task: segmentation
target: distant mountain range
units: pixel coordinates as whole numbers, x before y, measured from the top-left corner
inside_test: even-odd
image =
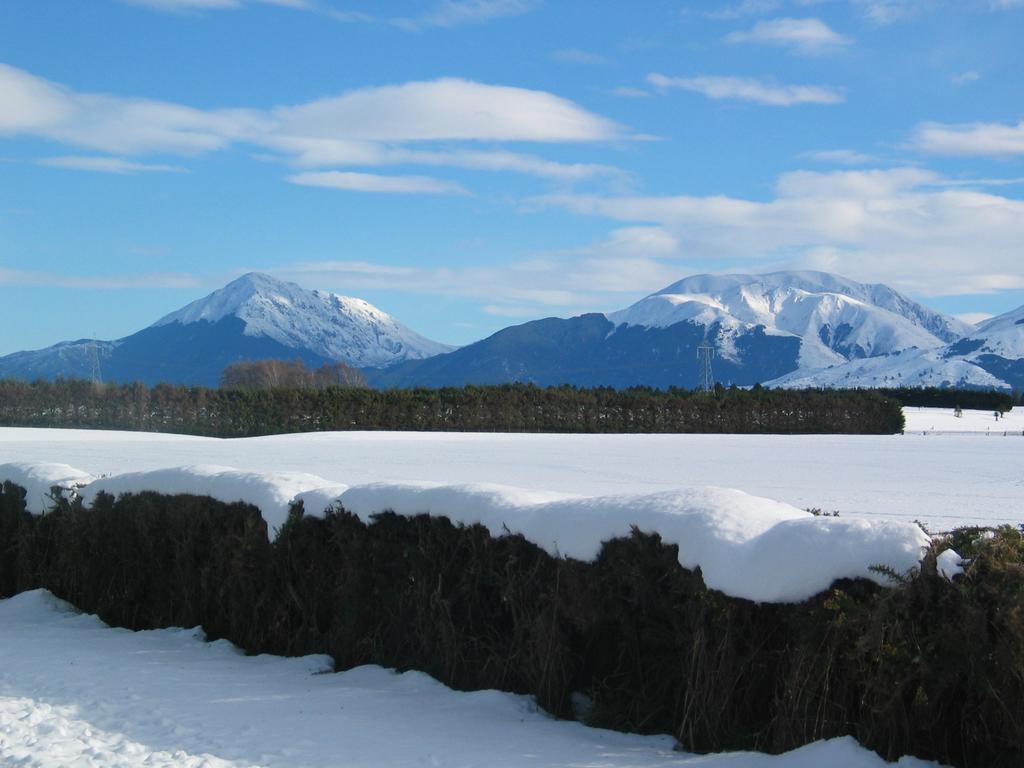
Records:
[[[697,347],[713,346],[715,379],[726,384],[780,386],[960,386],[1008,389],[1024,387],[1024,306],[975,327],[934,311],[885,286],[859,283],[823,272],[795,271],[758,275],[700,275],[683,279],[617,312],[538,320],[506,328],[480,341],[457,349],[422,337],[363,300],[303,288],[262,274],[252,273],[116,342],[82,340],[0,357],[0,377],[35,378],[88,377],[97,358],[105,380],[215,385],[224,367],[237,360],[299,357],[313,366],[337,359],[364,369],[371,383],[378,387],[438,386],[525,381],[541,385],[693,387],[698,383]]]
[[[1024,308],[974,327],[934,311],[881,284],[867,285],[823,272],[781,272],[763,275],[700,275],[681,280],[620,311],[565,319],[549,318],[507,328],[483,340],[443,355],[399,364],[369,374],[376,386],[432,386],[529,381],[539,384],[604,385],[618,387],[633,385],[695,387],[698,383],[697,346],[707,343],[715,348],[714,373],[717,381],[742,385],[790,386],[909,386],[1024,387],[1024,326],[1014,319]]]

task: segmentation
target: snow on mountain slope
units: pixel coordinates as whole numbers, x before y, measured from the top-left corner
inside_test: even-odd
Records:
[[[248,273],[218,290],[157,321],[152,328],[175,324],[186,325],[202,321],[215,323],[231,315],[245,322],[245,336],[267,337],[288,347],[305,349],[327,358],[345,360],[357,366],[377,367],[411,359],[420,359],[450,351],[453,347],[426,339],[364,300],[316,290],[309,291],[293,283],[282,281],[265,274]]]
[[[964,337],[963,344],[978,341],[982,342],[980,346],[965,355],[969,359],[987,353],[1010,359],[1024,358],[1024,305],[1016,309],[985,321],[978,326],[977,330]]]
[[[763,275],[698,275],[681,280],[623,310],[606,315],[613,323],[663,328],[685,320],[706,326],[721,323],[716,344],[725,357],[734,355],[734,337],[759,325],[769,334],[801,337],[800,369],[815,369],[912,348],[931,349],[965,336],[972,327],[928,309],[885,286],[861,284],[836,275],[819,272],[780,272]]]
[[[767,387],[804,388],[945,387],[1009,388],[1005,382],[971,362],[956,358],[944,358],[942,349],[919,350],[910,349],[891,355],[855,360],[819,370],[799,370],[765,383]]]

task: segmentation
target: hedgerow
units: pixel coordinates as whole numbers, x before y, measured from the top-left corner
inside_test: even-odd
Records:
[[[116,499],[101,495],[90,510],[59,499],[50,513],[33,518],[24,509],[24,491],[7,483],[0,494],[0,596],[42,587],[114,625],[135,629],[202,625],[210,638],[227,638],[250,653],[332,654],[339,670],[367,663],[421,670],[458,689],[494,688],[530,694],[556,716],[573,717],[580,693],[591,700],[585,719],[595,725],[647,733],[672,733],[686,751],[753,749],[780,752],[823,738],[849,734],[890,760],[906,753],[966,768],[1024,765],[1024,543],[1020,531],[961,529],[933,547],[913,574],[894,574],[890,586],[848,579],[799,604],[758,604],[706,589],[700,571],[680,567],[676,547],[642,531],[606,542],[593,563],[551,556],[518,534],[493,537],[482,526],[456,526],[444,517],[377,515],[368,523],[339,508],[321,518],[305,516],[298,506],[273,542],[256,508],[194,496],[128,495]],[[967,557],[966,573],[950,582],[936,572],[936,555],[951,544]]]

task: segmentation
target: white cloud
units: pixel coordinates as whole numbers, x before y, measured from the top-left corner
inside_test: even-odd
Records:
[[[1024,275],[1020,268],[1020,243],[1024,241],[1024,201],[947,184],[943,176],[913,167],[883,170],[786,173],[777,178],[775,197],[765,202],[727,196],[619,197],[568,194],[547,196],[547,202],[583,214],[602,216],[616,221],[661,228],[678,243],[675,257],[693,262],[728,264],[744,261],[750,269],[781,268],[814,268],[838,272],[869,281],[881,280],[910,291],[938,295],[962,294],[1024,288]]]
[[[119,174],[131,174],[143,172],[166,172],[179,173],[188,172],[185,168],[162,164],[148,164],[131,161],[116,157],[102,156],[58,156],[41,159],[38,163],[50,167],[83,171]]]
[[[742,100],[770,106],[791,106],[803,104],[841,104],[845,99],[843,92],[831,86],[778,84],[751,78],[719,76],[671,77],[652,72],[647,77],[647,81],[658,88],[675,88],[696,92],[717,100]]]
[[[325,138],[335,137],[375,142],[441,140],[531,141],[543,142],[614,140],[622,135],[622,129],[611,121],[588,112],[567,100],[546,92],[515,87],[491,85],[458,79],[443,79],[363,89],[293,107],[280,107],[273,111],[280,134]]]
[[[498,148],[466,149],[451,143],[533,142],[537,143],[596,142],[629,137],[620,126],[570,101],[544,91],[450,79],[357,89],[337,96],[270,109],[199,109],[169,102],[76,91],[0,63],[0,135],[32,135],[70,146],[127,157],[156,153],[190,155],[216,151],[240,144],[260,147],[302,167],[409,165],[444,166],[488,171],[524,173],[563,182],[622,175],[620,171],[598,164],[566,163]],[[116,171],[113,160],[71,161],[81,168]],[[130,166],[122,159],[120,171],[156,169]],[[446,142],[443,151],[427,147],[430,142]]]
[[[473,170],[522,173],[558,181],[569,182],[599,177],[623,177],[623,172],[611,166],[583,163],[561,163],[533,155],[502,150],[428,150],[389,146],[372,142],[291,137],[273,138],[268,144],[291,156],[292,163],[304,167],[318,167],[344,165],[361,166],[413,165],[460,168]]]
[[[353,172],[326,171],[298,173],[287,177],[288,182],[298,185],[328,188],[351,191],[382,193],[458,194],[468,194],[464,187],[456,183],[424,176],[388,176]]]
[[[232,142],[258,131],[265,119],[253,110],[221,110],[205,111],[167,102],[76,92],[7,65],[0,64],[0,102],[5,105],[0,117],[0,134],[31,134],[66,144],[113,153],[134,154],[153,152],[168,152],[178,154],[194,154],[223,148]]]
[[[853,41],[849,38],[836,32],[819,19],[811,18],[803,19],[782,18],[758,22],[751,30],[732,32],[724,38],[729,43],[760,43],[787,48],[798,54],[815,56],[833,53],[846,47]]]
[[[955,156],[1008,156],[1024,155],[1024,119],[1015,125],[1007,125],[999,123],[977,123],[954,125],[935,123],[927,123],[919,126],[914,135],[913,143],[916,148],[922,151],[935,154]]]

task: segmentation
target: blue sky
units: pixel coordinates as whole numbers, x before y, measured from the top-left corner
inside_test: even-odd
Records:
[[[976,318],[1024,305],[1024,0],[744,0],[713,2],[570,0],[78,0],[3,0],[0,17],[0,353],[48,345],[67,338],[125,336],[248,270],[266,271],[304,285],[365,298],[425,335],[450,343],[468,343],[512,323],[547,316],[614,310],[691,273],[812,268],[890,285],[944,312]]]

